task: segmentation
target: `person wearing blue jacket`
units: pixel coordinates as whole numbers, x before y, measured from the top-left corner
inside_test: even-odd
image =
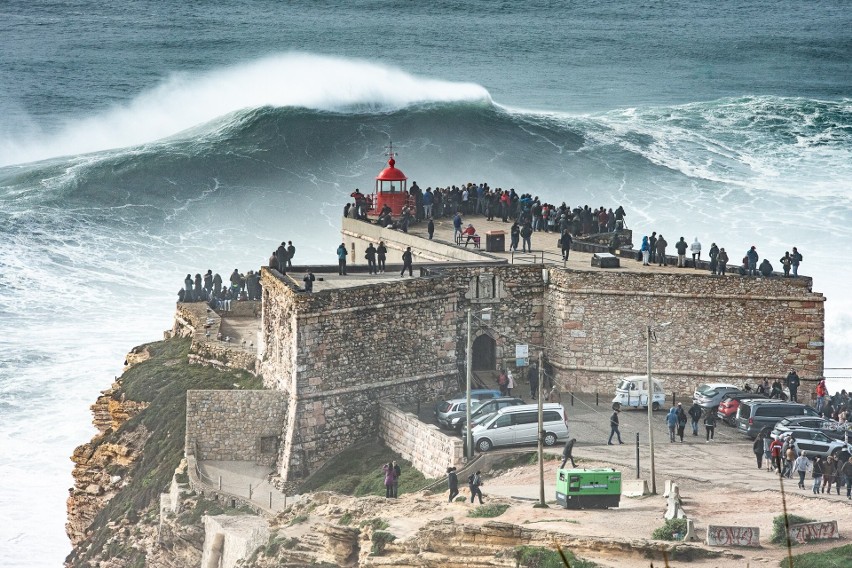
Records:
[[[649,266],[650,252],[650,245],[648,236],[644,236],[642,242],[640,250],[641,250],[642,256],[643,266]]]
[[[677,409],[674,407],[672,407],[666,417],[666,420],[668,427],[670,435],[670,442],[673,443],[675,442],[675,432],[678,422]]]

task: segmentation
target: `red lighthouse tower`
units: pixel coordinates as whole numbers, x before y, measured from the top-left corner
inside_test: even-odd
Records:
[[[408,205],[410,197],[407,186],[407,177],[401,170],[395,167],[396,162],[394,158],[395,154],[391,142],[388,154],[389,158],[387,167],[380,172],[376,179],[372,207],[369,213],[373,216],[378,216],[386,204],[390,208],[392,216],[399,217],[404,206]]]

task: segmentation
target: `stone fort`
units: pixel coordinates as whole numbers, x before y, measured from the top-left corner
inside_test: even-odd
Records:
[[[336,267],[311,267],[317,277],[313,294],[302,289],[303,266],[283,275],[273,268],[262,268],[263,301],[239,303],[232,313],[206,315],[195,312],[192,304],[179,304],[175,333],[193,335],[192,357],[198,362],[247,368],[261,376],[266,391],[190,391],[187,396],[186,453],[200,460],[245,460],[269,466],[287,483],[305,478],[354,441],[378,435],[381,401],[404,405],[463,391],[467,339],[467,311],[490,314],[486,322],[477,317],[471,331],[473,369],[486,380],[499,365],[515,365],[516,345],[528,345],[531,358],[542,349],[555,384],[562,392],[598,392],[610,397],[620,377],[646,372],[646,328],[650,323],[672,322],[657,333],[653,349],[653,372],[669,391],[689,399],[696,385],[707,382],[753,383],[783,377],[794,366],[804,381],[802,391],[810,391],[823,374],[824,296],[813,291],[811,278],[711,276],[707,270],[647,267],[636,261],[629,230],[619,236],[620,268],[593,267],[593,253],[609,250],[592,239],[575,242],[569,261],[563,262],[555,247],[556,235],[535,233],[533,245],[556,254],[489,252],[455,243],[449,222],[443,219],[431,241],[417,225],[407,233],[344,217],[341,234],[350,255],[349,276],[338,276]],[[245,325],[257,349],[223,347],[203,331],[213,321],[224,328]],[[383,241],[389,250],[387,274],[368,275],[363,257],[366,246]],[[415,257],[415,277],[399,277],[401,253],[410,246]],[[515,372],[519,393],[528,393],[521,370]],[[506,225],[482,222],[485,229],[504,229]]]

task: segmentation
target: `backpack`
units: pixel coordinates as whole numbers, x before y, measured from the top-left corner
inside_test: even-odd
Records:
[[[472,475],[469,475],[467,480],[469,485],[473,485],[474,483],[474,474],[470,474]]]

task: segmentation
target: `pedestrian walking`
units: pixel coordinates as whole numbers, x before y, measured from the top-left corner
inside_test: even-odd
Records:
[[[694,436],[698,436],[699,423],[703,412],[701,407],[695,401],[688,411],[689,416],[691,420],[692,431]]]
[[[386,498],[392,498],[393,494],[394,471],[392,463],[386,463],[382,468],[384,475],[384,483],[386,490]]]
[[[797,459],[793,462],[793,470],[798,474],[799,478],[798,486],[801,490],[806,488],[804,483],[807,472],[812,466],[811,462],[807,456],[805,451],[802,451]]]
[[[570,438],[566,443],[563,449],[562,458],[563,458],[559,469],[563,469],[568,461],[571,461],[572,468],[576,467],[572,453],[573,452],[573,448],[576,442],[576,438]]]
[[[687,423],[687,416],[685,412],[682,407],[682,403],[677,403],[677,409],[676,413],[678,421],[677,428],[677,433],[680,439],[680,442],[683,443],[684,433],[685,428]]]
[[[398,492],[399,480],[401,476],[401,468],[395,460],[391,462],[394,474],[392,486],[392,498],[398,498]]]
[[[376,249],[376,252],[378,264],[377,268],[379,273],[384,273],[385,271],[387,249],[383,241],[380,241],[379,245]]]
[[[666,417],[666,422],[669,430],[670,438],[670,443],[675,443],[676,430],[678,422],[677,411],[675,407],[672,407]]]
[[[538,368],[536,363],[534,363],[528,368],[527,377],[528,381],[530,390],[530,396],[533,400],[537,398],[539,377],[538,376]]]
[[[753,451],[756,457],[758,469],[762,469],[763,453],[764,453],[763,444],[763,440],[764,438],[763,433],[759,433],[753,444]]]
[[[812,490],[814,494],[818,494],[820,486],[822,481],[823,473],[823,463],[820,457],[816,456],[813,461],[812,472],[813,480],[813,485]]]
[[[481,478],[481,473],[478,469],[475,474],[471,474],[468,478],[468,483],[471,496],[471,503],[474,503],[474,499],[478,496],[480,504],[483,504],[483,496],[480,488],[483,484]]]
[[[612,445],[612,439],[614,435],[617,437],[619,444],[623,444],[620,434],[619,425],[619,414],[620,410],[619,408],[615,408],[610,418],[611,432],[608,441],[608,445]]]
[[[512,391],[515,387],[514,377],[511,369],[507,369],[507,385],[506,389],[507,391],[507,395],[511,397],[512,395]]]
[[[411,251],[411,247],[407,247],[405,252],[402,255],[403,265],[400,276],[403,277],[407,268],[410,276],[413,276],[413,269],[412,265],[413,261],[413,256]]]
[[[449,497],[448,502],[452,503],[455,497],[459,495],[458,482],[458,477],[456,471],[457,467],[449,467],[447,470],[448,477]]]
[[[841,471],[845,479],[847,499],[852,499],[852,457],[850,457],[849,460],[844,463]]]
[[[705,415],[704,422],[705,429],[706,433],[706,441],[709,442],[713,440],[714,438],[716,422],[716,412],[712,409],[708,409]]]

